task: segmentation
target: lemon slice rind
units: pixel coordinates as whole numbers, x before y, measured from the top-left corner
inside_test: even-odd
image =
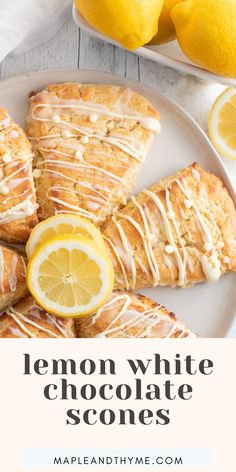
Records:
[[[220,154],[224,157],[231,160],[236,160],[236,148],[235,150],[228,146],[225,140],[221,136],[218,131],[218,126],[220,119],[220,114],[225,104],[229,103],[232,97],[236,95],[236,91],[233,87],[229,87],[223,91],[217,98],[214,103],[211,109],[209,114],[208,125],[209,135],[212,142],[215,147]],[[236,116],[236,109],[235,111],[235,118]]]
[[[55,232],[55,236],[63,233],[57,232],[57,228],[61,225],[69,225],[73,227],[75,232],[78,228],[83,230],[87,233],[86,237],[91,238],[97,244],[102,248],[105,248],[105,244],[102,235],[99,230],[96,226],[87,220],[76,215],[72,214],[58,214],[41,222],[36,226],[35,226],[30,235],[30,237],[26,245],[26,252],[29,259],[37,247],[45,241],[39,242],[45,232],[49,230],[53,230]],[[68,230],[64,233],[68,234]]]

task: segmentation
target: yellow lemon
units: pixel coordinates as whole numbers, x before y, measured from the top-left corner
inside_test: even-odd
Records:
[[[229,87],[217,98],[213,105],[209,114],[208,126],[209,132],[210,137],[214,145],[217,149],[223,156],[227,158],[236,160],[236,91],[233,87]]]
[[[86,21],[98,31],[118,42],[124,47],[131,50],[136,49],[150,41],[153,36],[157,33],[157,28],[159,16],[163,5],[163,0],[79,0],[75,0],[75,5],[79,12],[86,20]]]
[[[113,290],[114,280],[114,271],[110,260],[103,249],[89,239],[73,235],[62,235],[51,238],[47,242],[40,245],[35,251],[29,261],[26,277],[29,290],[38,303],[48,312],[63,317],[82,317],[89,314],[95,313],[107,300]]]
[[[171,17],[175,26],[178,42],[184,53],[193,61],[202,67],[213,73],[227,77],[236,77],[236,0],[187,0],[175,6],[171,12]]]
[[[158,31],[157,35],[153,38],[149,44],[154,45],[160,44],[174,40],[176,37],[175,28],[172,20],[170,14],[171,10],[179,3],[183,1],[184,0],[164,0],[164,3],[163,8],[160,15],[158,25]]]
[[[101,247],[105,249],[105,245],[104,240],[101,233],[96,226],[87,220],[76,215],[72,214],[58,214],[47,219],[43,221],[36,225],[32,231],[29,239],[26,245],[26,252],[29,259],[32,254],[38,246],[47,241],[51,238],[57,235],[68,234],[73,234],[91,239]]]

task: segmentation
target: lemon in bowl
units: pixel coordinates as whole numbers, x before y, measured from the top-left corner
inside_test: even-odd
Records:
[[[75,6],[78,11],[88,23],[98,31],[118,42],[124,47],[131,50],[136,49],[149,42],[157,32],[158,24],[158,20],[160,15],[164,0],[118,0],[114,1],[110,0],[75,0]]]
[[[172,9],[179,3],[183,1],[184,0],[164,0],[164,4],[159,18],[158,25],[158,32],[150,42],[149,44],[152,45],[156,45],[165,43],[174,40],[176,37],[175,27],[170,15]]]
[[[185,0],[174,7],[171,11],[170,15],[174,24],[179,44],[184,53],[194,62],[212,73],[227,77],[236,78],[236,0]]]

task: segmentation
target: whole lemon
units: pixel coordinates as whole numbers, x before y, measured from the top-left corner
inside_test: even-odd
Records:
[[[126,48],[132,50],[136,49],[150,41],[153,36],[157,33],[159,15],[160,15],[164,0],[79,0],[75,0],[75,4],[77,9],[90,25],[94,27],[98,31],[117,41]]]
[[[187,0],[175,6],[171,13],[171,17],[175,26],[178,42],[184,53],[194,62],[211,72],[227,77],[236,77],[236,0]]]
[[[174,40],[176,37],[175,28],[172,20],[170,14],[171,10],[179,3],[183,1],[184,0],[164,0],[164,3],[163,8],[160,15],[158,25],[158,31],[157,35],[153,38],[149,44],[154,45],[160,44]]]

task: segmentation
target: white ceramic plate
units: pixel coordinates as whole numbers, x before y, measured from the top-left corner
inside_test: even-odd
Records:
[[[211,73],[197,65],[187,58],[178,45],[177,41],[171,41],[171,42],[158,46],[145,46],[138,49],[133,52],[148,59],[161,64],[178,70],[186,74],[191,74],[203,79],[221,83],[227,85],[236,87],[236,78],[234,79],[224,77]],[[86,21],[78,12],[74,4],[73,6],[73,17],[76,24],[93,36],[120,47],[122,46],[115,41],[98,32],[86,22]]]
[[[176,105],[153,90],[133,81],[122,78],[122,77],[95,71],[46,71],[19,76],[0,82],[0,106],[6,107],[20,125],[24,126],[27,109],[27,100],[30,93],[35,90],[40,90],[50,83],[56,82],[73,81],[95,83],[111,83],[130,87],[147,97],[161,113],[162,131],[160,135],[155,138],[152,148],[144,165],[134,193],[156,182],[161,178],[167,176],[196,161],[205,169],[213,172],[222,178],[231,193],[232,197],[236,200],[234,189],[220,160],[209,140],[196,123],[182,110]],[[232,322],[236,311],[236,293],[235,286],[236,274],[228,274],[215,284],[206,283],[187,289],[160,287],[143,291],[173,312],[193,330],[203,337],[224,337]]]

